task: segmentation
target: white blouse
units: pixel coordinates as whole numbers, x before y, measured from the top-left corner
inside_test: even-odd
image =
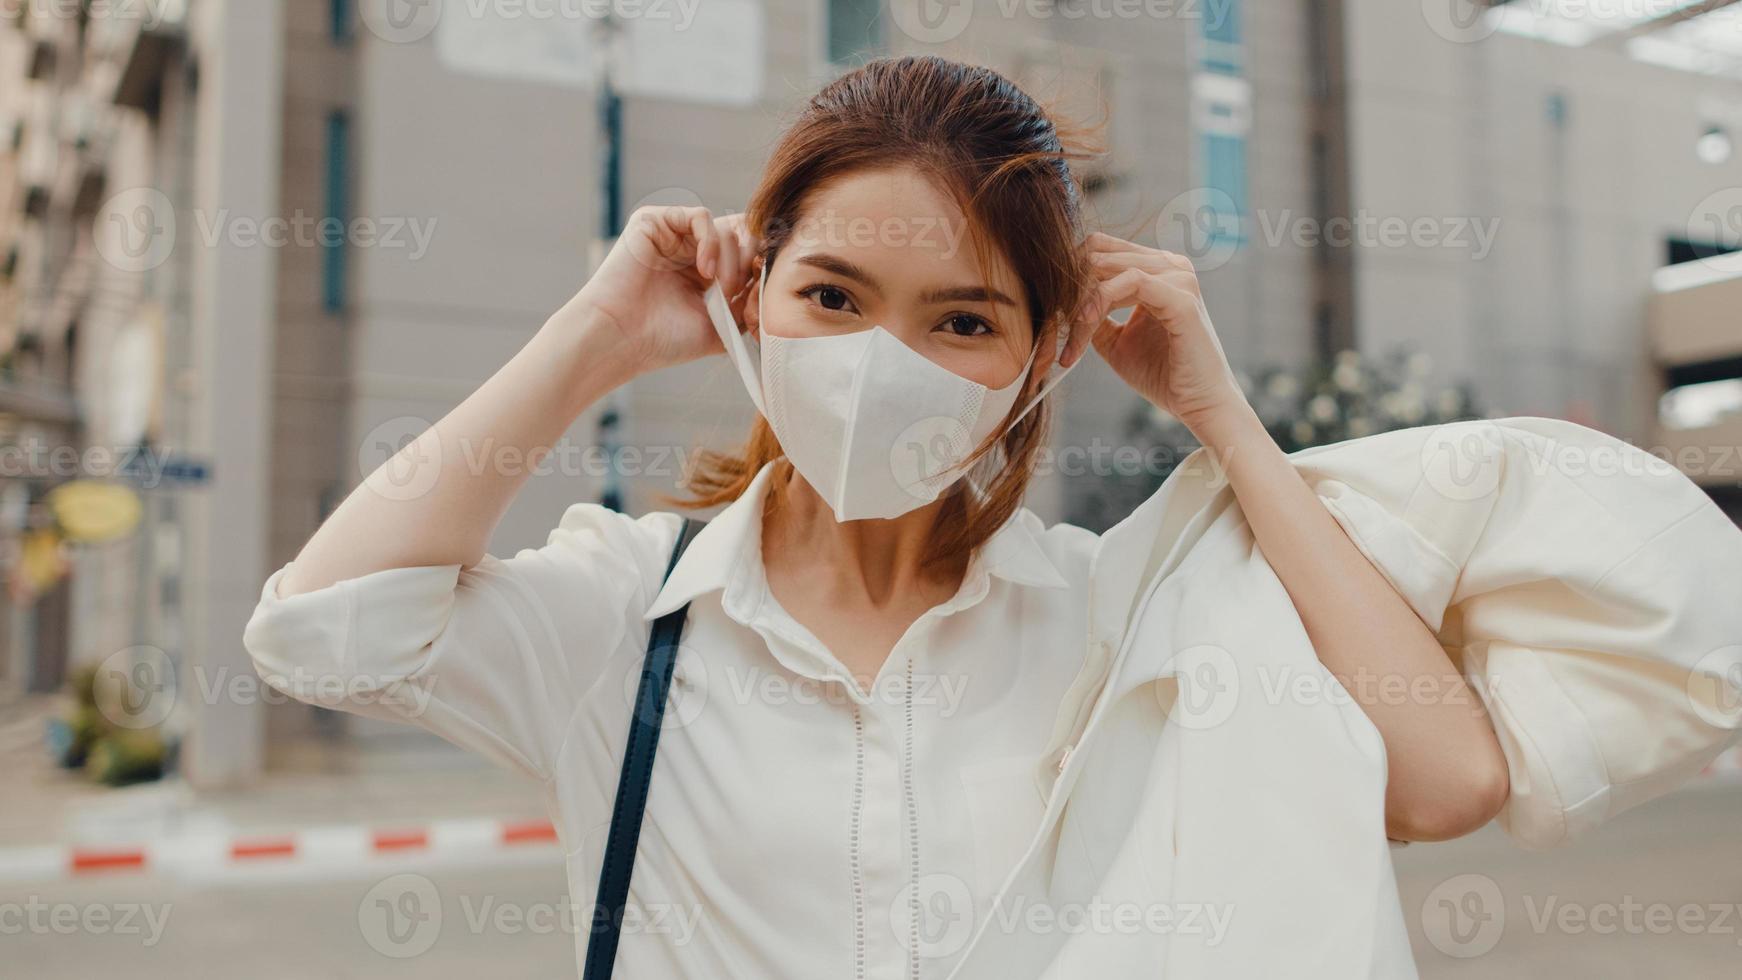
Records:
[[[665,511],[634,519],[593,504],[573,504],[543,547],[478,563],[385,570],[285,599],[276,589],[288,565],[268,578],[244,638],[267,682],[309,703],[415,724],[541,780],[566,857],[570,896],[578,911],[577,958],[582,958],[634,693],[652,619],[691,602],[661,738],[617,962],[619,977],[942,978],[949,972],[1038,828],[1061,759],[1048,750],[1064,695],[1086,666],[1089,568],[1098,537],[1020,510],[975,556],[956,595],[911,624],[866,692],[817,637],[784,610],[768,588],[760,548],[761,514],[773,469],[764,467],[744,495],[707,524],[661,587],[680,519]]]

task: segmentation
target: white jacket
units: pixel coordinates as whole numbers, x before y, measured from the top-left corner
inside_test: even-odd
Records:
[[[1194,452],[1153,497],[1104,537],[1095,560],[1090,661],[1054,726],[1054,751],[1066,750],[1040,829],[952,976],[958,980],[1028,977],[1312,978],[1415,977],[1384,826],[1385,748],[1374,726],[1317,659],[1297,614],[1205,450]],[[1694,483],[1651,454],[1574,423],[1539,418],[1509,418],[1402,430],[1298,452],[1290,457],[1353,540],[1435,632],[1492,712],[1511,770],[1511,795],[1499,822],[1526,847],[1551,847],[1688,780],[1734,739],[1742,717],[1742,533]]]

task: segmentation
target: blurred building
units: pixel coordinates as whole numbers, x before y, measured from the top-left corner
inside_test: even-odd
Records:
[[[69,586],[4,604],[0,680],[52,684],[63,668],[141,644],[163,648],[204,689],[251,673],[239,637],[266,573],[289,559],[363,473],[449,409],[511,355],[585,279],[603,217],[599,24],[563,15],[581,4],[408,3],[403,0],[171,0],[111,7],[40,0],[0,3],[0,210],[0,440],[89,447],[144,446],[155,466],[140,532],[119,545],[73,549]],[[1682,380],[1646,348],[1651,272],[1675,257],[1734,246],[1734,226],[1698,242],[1684,232],[1713,192],[1742,185],[1742,160],[1694,152],[1703,133],[1736,129],[1710,107],[1742,105],[1737,78],[1644,61],[1620,39],[1572,46],[1492,23],[1503,11],[1437,19],[1436,4],[1358,5],[1332,0],[1207,3],[973,0],[945,8],[919,0],[717,0],[641,7],[643,18],[618,25],[620,203],[701,203],[719,212],[741,210],[773,140],[797,103],[845,67],[880,53],[929,52],[993,65],[1078,122],[1101,123],[1106,156],[1082,175],[1097,222],[1116,234],[1188,252],[1199,264],[1216,326],[1236,366],[1291,365],[1353,344],[1377,353],[1404,342],[1431,353],[1446,380],[1469,380],[1491,410],[1572,417],[1640,441],[1654,437],[1657,394]],[[638,512],[679,489],[684,453],[737,440],[752,416],[736,377],[710,362],[649,376],[578,421],[546,474],[534,478],[492,541],[498,555],[540,543],[567,504],[606,492],[607,470],[591,452],[608,411],[624,450],[609,478]],[[188,775],[203,783],[237,782],[339,720],[258,699],[184,697]],[[1071,380],[1055,439],[1079,450],[1116,443],[1132,397],[1093,359]],[[0,475],[0,543],[16,554],[53,477]],[[1051,519],[1103,474],[1085,453],[1081,468],[1042,479],[1033,506]],[[404,737],[346,719],[353,740]],[[697,23],[650,24],[659,8]]]
[[[40,503],[55,486],[80,478],[116,480],[134,487],[144,511],[135,532],[117,543],[60,545],[67,567],[61,605],[16,584],[27,561],[8,562],[13,587],[6,655],[10,688],[52,689],[70,663],[97,663],[142,648],[161,652],[180,666],[184,694],[250,669],[237,634],[257,594],[257,570],[265,561],[269,366],[277,256],[238,237],[209,233],[211,218],[276,215],[284,36],[271,4],[249,5],[245,17],[214,3],[87,4],[31,0],[0,5],[0,109],[16,150],[0,159],[0,254],[7,254],[0,332],[8,344],[4,493],[24,500],[25,535],[48,521]],[[213,784],[251,779],[262,763],[261,707],[224,697],[182,696],[177,724],[189,733],[184,759],[188,772]]]
[[[1654,270],[1742,245],[1742,158],[1727,149],[1742,129],[1742,10],[1724,3],[1583,5],[1504,4],[1477,18],[1461,0],[1447,0],[1443,16],[1432,16],[1435,4],[1362,5],[1349,23],[1347,82],[1351,203],[1356,213],[1454,222],[1466,218],[1492,221],[1493,247],[1473,262],[1474,249],[1416,243],[1354,250],[1355,310],[1364,347],[1406,341],[1433,353],[1441,365],[1476,380],[1485,404],[1508,414],[1568,417],[1640,443],[1654,445],[1656,402],[1666,381],[1648,351],[1643,329]],[[1734,309],[1706,328],[1742,338],[1742,317]]]

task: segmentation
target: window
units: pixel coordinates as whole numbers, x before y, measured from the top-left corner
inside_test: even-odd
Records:
[[[1244,134],[1238,135],[1205,132],[1200,135],[1205,187],[1220,193],[1210,198],[1228,210],[1216,213],[1212,243],[1229,242],[1243,244],[1245,240],[1242,218],[1247,212],[1247,143]]]
[[[325,219],[336,219],[341,228],[348,224],[349,204],[349,156],[350,122],[347,114],[341,110],[329,114],[327,122],[326,200]],[[324,251],[322,262],[322,302],[325,312],[336,314],[343,311],[345,304],[346,282],[346,257],[345,233],[331,233],[332,220],[323,221],[323,232],[318,240]]]
[[[1251,86],[1244,76],[1245,52],[1242,41],[1241,6],[1237,0],[1204,6],[1197,41],[1198,70],[1193,79],[1193,115],[1197,179],[1206,192],[1210,222],[1202,248],[1245,244],[1244,218],[1248,211],[1248,136],[1251,127],[1252,105]]]
[[[352,0],[329,0],[330,36],[335,44],[344,45],[349,44],[353,38],[354,13]]]

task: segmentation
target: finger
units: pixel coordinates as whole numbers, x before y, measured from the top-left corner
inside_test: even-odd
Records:
[[[1094,310],[1091,315],[1092,322],[1099,323],[1113,310],[1132,304],[1138,300],[1142,283],[1151,275],[1143,269],[1128,268],[1099,283]]]
[[[1134,243],[1100,231],[1096,231],[1087,236],[1084,243],[1090,252],[1118,252],[1135,250],[1141,248]]]
[[[1093,347],[1108,364],[1117,364],[1115,346],[1123,334],[1124,324],[1109,317],[1105,317],[1090,331]]]
[[[675,216],[669,208],[654,208],[637,211],[631,220],[633,225],[640,228],[648,241],[653,245],[656,253],[662,260],[677,261],[683,245],[683,236],[678,227],[674,227]]]
[[[1179,269],[1178,264],[1166,257],[1168,253],[1151,250],[1136,250],[1134,251],[1108,251],[1091,253],[1090,258],[1091,266],[1099,272],[1104,272],[1109,276],[1126,268],[1138,268],[1157,273],[1175,271]]]
[[[1116,330],[1123,330],[1134,325],[1143,325],[1138,316],[1147,310],[1153,319],[1170,328],[1179,321],[1179,314],[1197,308],[1202,303],[1197,291],[1197,280],[1193,274],[1177,271],[1157,275],[1138,269],[1129,269],[1101,284],[1097,316],[1107,322],[1112,311],[1129,306],[1135,311],[1122,322],[1112,320]]]
[[[1062,328],[1068,330],[1064,348],[1058,359],[1060,367],[1068,368],[1079,360],[1085,352],[1092,338],[1091,324],[1079,315],[1066,322]]]
[[[717,261],[715,269],[715,277],[720,286],[724,296],[731,297],[737,290],[742,277],[740,268],[739,245],[737,236],[730,231],[729,227],[722,227],[721,222],[728,219],[717,219],[715,223]]]
[[[1162,250],[1157,250],[1157,254],[1163,257],[1170,264],[1179,269],[1195,273],[1195,266],[1189,257],[1180,253]]]
[[[746,216],[740,215],[740,219],[733,228],[740,245],[740,275],[742,286],[740,291],[747,292],[751,281],[757,270],[757,259],[760,249],[759,238],[750,230]]]
[[[1068,368],[1084,356],[1092,342],[1099,325],[1099,299],[1097,290],[1089,290],[1073,315],[1064,322],[1063,329],[1068,329],[1064,349],[1059,356],[1059,366]]]
[[[688,229],[696,244],[695,263],[697,271],[706,278],[712,278],[716,262],[715,250],[717,239],[711,217],[706,208],[687,208]]]
[[[689,207],[667,206],[650,209],[646,214],[646,229],[660,256],[678,268],[693,267],[700,258],[700,246],[705,239],[695,232],[695,216],[704,209]]]
[[[754,237],[749,231],[746,214],[739,212],[723,217],[721,227],[723,237],[730,240],[734,259],[727,270],[726,275],[731,284],[730,292],[734,297],[746,287],[751,274],[755,256]]]
[[[1160,277],[1149,277],[1137,287],[1140,301],[1139,312],[1147,312],[1151,318],[1173,333],[1183,321],[1183,314],[1199,309],[1201,300],[1193,288],[1195,281],[1183,282],[1176,278]]]

